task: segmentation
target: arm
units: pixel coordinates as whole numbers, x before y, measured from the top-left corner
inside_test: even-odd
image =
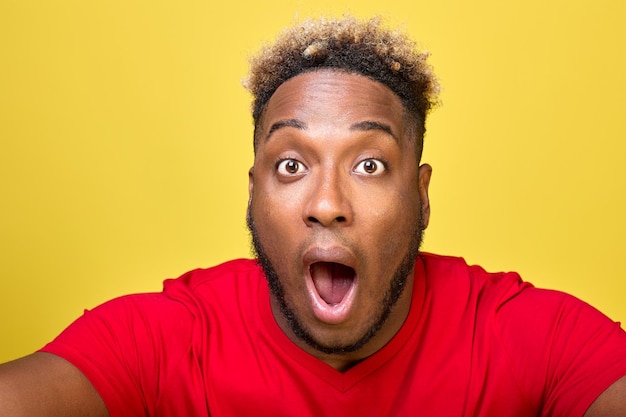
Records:
[[[57,416],[108,417],[109,415],[103,401],[86,377],[74,366],[60,357],[46,353],[36,353],[26,357],[0,365],[0,417],[12,417],[33,416],[52,417]]]
[[[595,400],[585,414],[584,417],[626,417],[626,375],[614,383]]]

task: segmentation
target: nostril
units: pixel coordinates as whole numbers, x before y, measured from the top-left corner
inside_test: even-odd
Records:
[[[310,217],[307,217],[308,222],[313,223],[322,223],[320,220],[313,216],[308,216]],[[341,223],[348,221],[347,220],[345,216],[339,216],[335,218],[335,220],[336,222]]]

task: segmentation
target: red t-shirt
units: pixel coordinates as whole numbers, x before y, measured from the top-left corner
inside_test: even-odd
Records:
[[[514,273],[490,274],[459,259],[421,253],[415,267],[415,283],[410,314],[398,334],[378,352],[343,373],[299,349],[279,328],[271,313],[267,283],[254,260],[235,260],[210,269],[192,271],[175,280],[166,280],[163,293],[124,296],[87,312],[42,350],[68,359],[88,377],[105,402],[112,416],[346,416],[355,415],[378,416],[582,416],[594,399],[621,376],[626,375],[626,334],[619,326],[588,305],[566,294],[534,288]]]

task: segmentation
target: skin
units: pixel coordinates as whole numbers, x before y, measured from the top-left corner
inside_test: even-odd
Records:
[[[108,417],[109,415],[104,403],[94,388],[84,375],[75,367],[64,359],[48,353],[35,353],[26,357],[0,365],[0,417]]]
[[[418,238],[420,222],[425,228],[429,217],[428,188],[432,167],[418,164],[412,126],[398,97],[387,87],[363,76],[328,70],[320,70],[295,76],[280,86],[269,101],[263,115],[253,167],[250,172],[250,209],[259,243],[275,270],[283,290],[286,304],[316,344],[332,348],[341,348],[358,342],[379,321],[385,294],[398,270]],[[280,327],[298,346],[339,370],[344,370],[377,351],[393,337],[402,325],[409,311],[414,276],[408,274],[404,289],[381,328],[359,350],[345,353],[327,353],[313,347],[295,334],[274,294],[271,301],[273,314]],[[340,314],[327,316],[317,308],[308,265],[317,261],[334,261],[351,266],[357,274],[352,303]]]
[[[614,383],[595,400],[585,414],[584,417],[626,417],[626,375]]]
[[[406,120],[395,96],[383,86],[360,76],[319,71],[288,80],[270,101],[263,122],[264,135],[260,138],[253,168],[250,173],[250,209],[263,249],[276,266],[288,303],[311,335],[324,345],[345,346],[360,340],[380,315],[381,290],[388,287],[398,266],[409,251],[421,215],[424,228],[428,222],[429,208],[427,191],[431,170],[428,164],[418,167]],[[37,353],[0,366],[0,417],[65,417],[69,416],[106,417],[108,413],[102,400],[84,375],[70,363],[51,354]],[[331,323],[326,323],[315,314],[309,293],[305,290],[306,272],[302,265],[303,252],[310,258],[333,257],[353,265],[359,275],[354,305],[358,306]],[[276,299],[271,300],[273,313],[279,326],[299,346],[339,370],[346,369],[375,352],[392,338],[404,321],[408,312],[413,281],[409,274],[404,290],[381,329],[360,349],[344,354],[330,354],[314,349],[296,336],[284,316]],[[626,417],[626,376],[606,390],[590,407],[584,417]],[[385,157],[388,165],[380,176],[362,170],[364,159]],[[284,175],[285,164],[276,164],[279,157],[291,158],[306,164],[306,171],[295,170],[298,175]],[[380,129],[351,129],[355,122],[364,119],[386,124],[396,140]],[[274,123],[282,120],[306,121],[306,127],[283,126],[269,133]]]

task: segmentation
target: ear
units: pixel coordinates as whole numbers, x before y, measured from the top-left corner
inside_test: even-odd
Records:
[[[249,196],[248,205],[250,205],[252,198],[253,193],[254,175],[254,166],[249,169],[248,176],[249,183],[248,186]]]
[[[424,164],[419,167],[418,174],[418,190],[420,198],[423,227],[425,228],[429,225],[430,209],[430,205],[428,192],[430,180],[432,172],[432,168],[429,164]]]

